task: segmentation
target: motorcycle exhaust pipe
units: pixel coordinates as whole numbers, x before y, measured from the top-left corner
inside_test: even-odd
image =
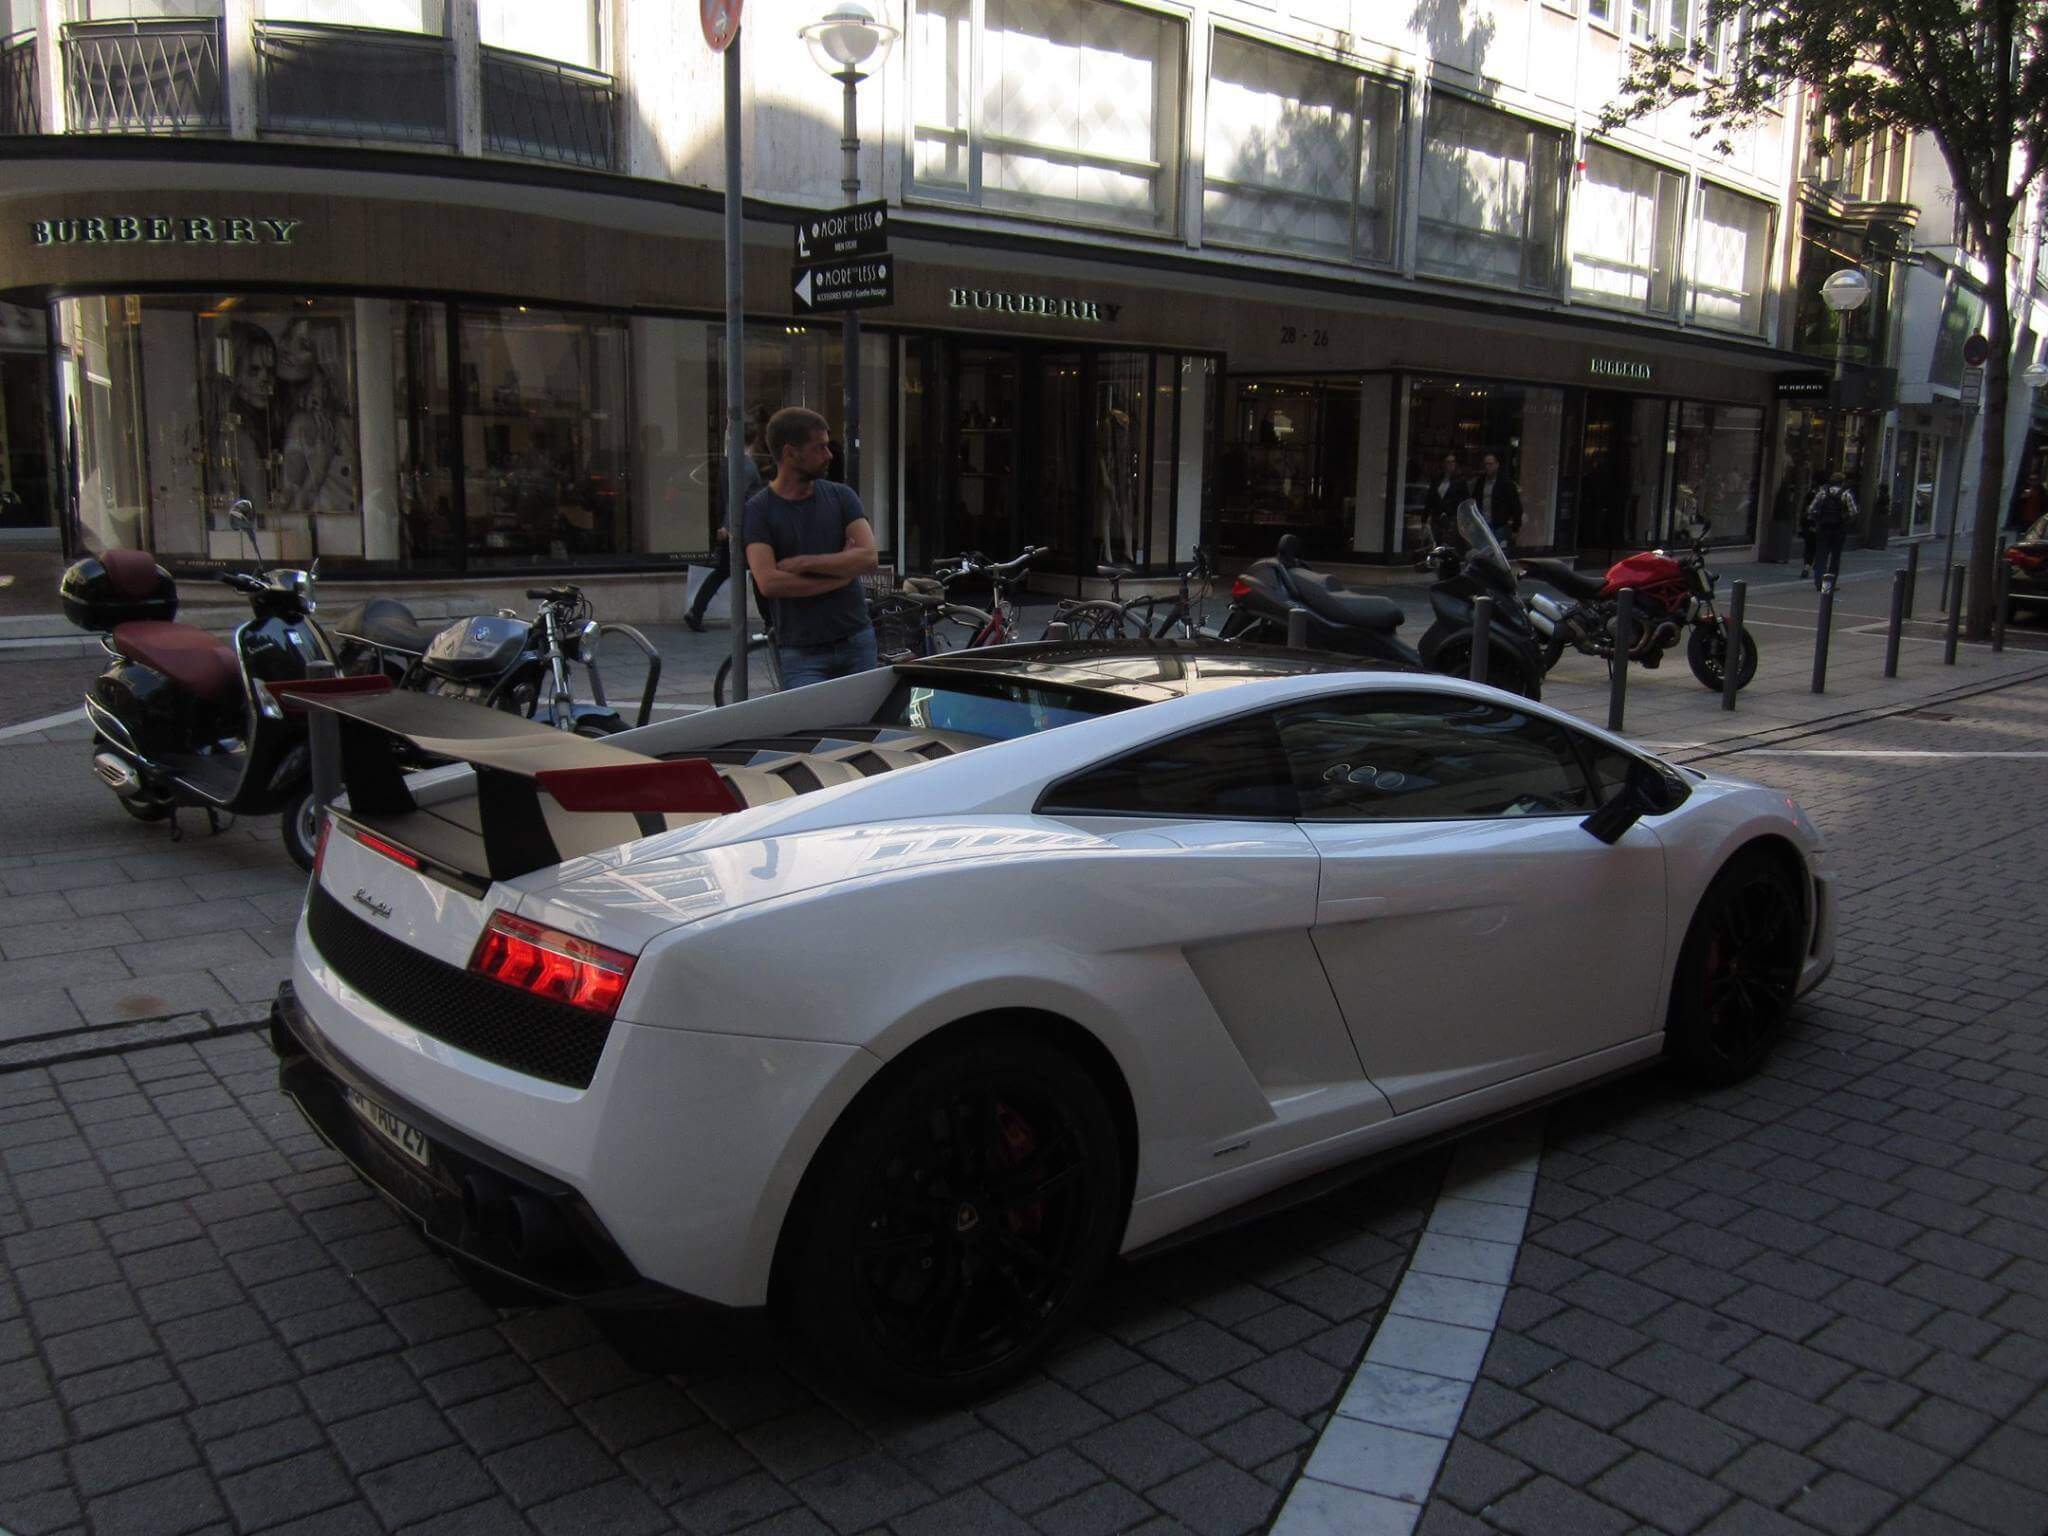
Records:
[[[143,792],[144,786],[140,775],[126,759],[109,752],[100,752],[92,760],[92,771],[122,799],[134,799]]]

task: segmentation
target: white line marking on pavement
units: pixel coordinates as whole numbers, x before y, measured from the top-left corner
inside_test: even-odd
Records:
[[[1275,1536],[1408,1536],[1419,1519],[1488,1349],[1512,1273],[1533,1198],[1541,1143],[1541,1124],[1524,1121],[1498,1134],[1468,1141],[1457,1149],[1423,1235],[1366,1353],[1270,1532]]]
[[[2048,750],[2002,750],[1866,749],[1798,749],[1761,747],[1736,749],[1740,755],[1834,758],[1907,759],[1984,759],[2039,760],[2048,759]]]
[[[0,729],[0,742],[83,720],[86,716],[83,706],[72,710],[34,720],[27,721]]]

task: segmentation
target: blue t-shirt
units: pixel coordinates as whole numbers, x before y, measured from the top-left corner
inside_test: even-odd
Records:
[[[866,515],[853,488],[837,482],[814,480],[809,497],[789,501],[767,485],[746,501],[743,549],[759,544],[769,545],[777,561],[797,555],[837,554],[846,548],[846,528]],[[870,627],[864,589],[857,579],[833,591],[809,597],[775,599],[775,620],[779,644],[797,647],[825,645],[841,641]]]

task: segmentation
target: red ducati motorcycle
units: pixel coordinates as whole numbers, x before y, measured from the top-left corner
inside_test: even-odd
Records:
[[[1675,554],[1659,549],[1628,556],[1597,577],[1576,572],[1566,561],[1532,559],[1517,562],[1524,575],[1557,589],[1567,602],[1540,593],[1529,599],[1531,610],[1550,630],[1544,641],[1545,667],[1553,665],[1567,643],[1585,654],[1608,658],[1613,654],[1616,601],[1623,589],[1635,592],[1635,617],[1628,657],[1652,669],[1685,630],[1687,663],[1702,686],[1717,692],[1722,689],[1728,650],[1724,623],[1715,606],[1716,575],[1706,564],[1708,528],[1702,523],[1694,523],[1689,548]],[[1744,627],[1737,664],[1736,687],[1744,687],[1753,679],[1759,659],[1754,634]]]

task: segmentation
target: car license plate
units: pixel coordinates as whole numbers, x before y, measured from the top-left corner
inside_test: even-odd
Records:
[[[382,1137],[423,1168],[431,1166],[429,1143],[422,1133],[381,1106],[352,1089],[345,1087],[346,1100],[350,1108]]]

